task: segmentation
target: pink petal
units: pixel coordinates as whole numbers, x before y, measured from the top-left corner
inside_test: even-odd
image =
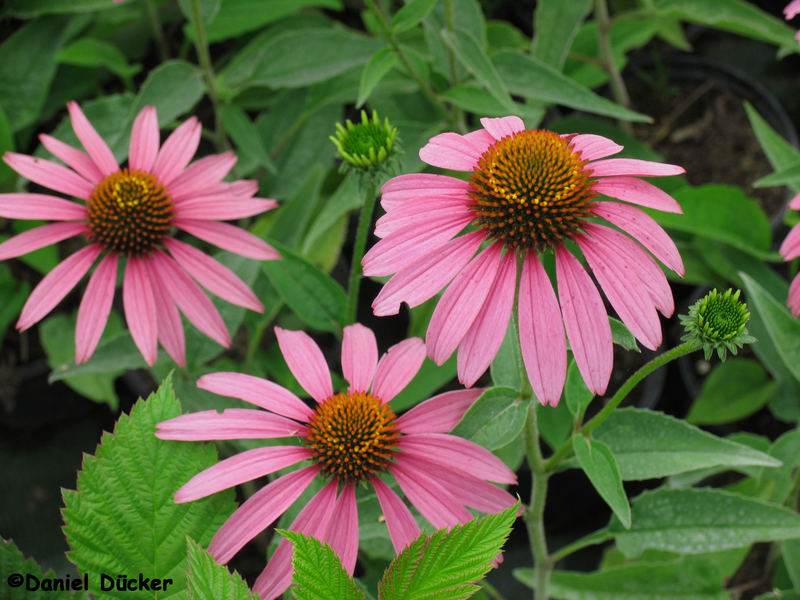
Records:
[[[679,175],[686,172],[682,167],[675,165],[637,159],[617,158],[594,161],[585,167],[592,177],[621,176],[646,176],[650,177]]]
[[[800,256],[800,225],[795,225],[787,235],[780,247],[779,252],[785,261],[787,261]]]
[[[658,258],[661,262],[681,276],[684,274],[684,267],[678,250],[671,238],[657,222],[641,210],[631,206],[616,202],[595,202],[592,206],[593,212],[624,230],[636,239]]]
[[[421,173],[419,174],[406,174],[395,177],[386,182],[381,189],[381,205],[387,211],[391,211],[397,208],[402,208],[407,201],[417,199],[450,196],[468,198],[466,193],[470,188],[469,182],[449,176],[434,174]]]
[[[594,181],[593,190],[598,193],[627,202],[667,212],[682,214],[680,206],[670,195],[648,182],[632,177],[608,177]]]
[[[421,532],[412,514],[397,494],[377,477],[373,476],[369,478],[378,498],[392,542],[395,552],[398,554],[414,540],[419,536]]]
[[[372,390],[373,395],[381,399],[383,403],[391,401],[412,380],[419,370],[425,358],[425,346],[420,338],[409,338],[394,345],[383,355],[377,365]]]
[[[191,159],[198,147],[202,130],[202,126],[195,117],[191,117],[173,131],[161,147],[152,166],[152,172],[164,186],[168,186],[177,175],[182,172]]]
[[[228,408],[221,413],[211,410],[186,414],[157,424],[156,437],[167,440],[192,441],[201,441],[239,439],[254,439],[298,436],[302,433],[302,427],[294,421],[278,415],[259,410],[251,409]]]
[[[29,180],[42,186],[65,194],[87,200],[95,188],[92,184],[68,168],[47,160],[7,151],[4,155],[5,162],[18,173]]]
[[[191,195],[221,181],[224,176],[228,173],[238,159],[232,150],[218,155],[207,156],[196,161],[171,181],[169,185],[169,192],[176,202],[187,198]]]
[[[59,197],[49,195],[29,193],[11,193],[9,194],[0,194],[0,217],[18,219],[40,219],[56,221],[64,221],[85,219],[87,215],[86,207]]]
[[[613,358],[613,348],[610,327],[603,302],[592,280],[574,256],[562,245],[556,248],[556,271],[563,318],[572,351],[580,372],[590,391],[598,396],[604,394],[610,377]]]
[[[197,284],[168,256],[159,250],[153,253],[150,259],[151,263],[161,282],[165,286],[173,300],[180,310],[195,327],[209,337],[225,347],[230,346],[231,340],[224,322],[217,309]]]
[[[129,169],[134,170],[150,172],[158,152],[160,138],[156,107],[145,106],[139,113],[134,121],[132,129],[129,150]]]
[[[322,353],[318,346],[309,335],[302,331],[290,331],[275,326],[275,332],[279,346],[284,358],[292,373],[301,385],[317,402],[321,402],[333,395],[333,389],[329,369]]]
[[[129,257],[126,266],[123,285],[123,303],[127,324],[134,341],[148,364],[153,366],[157,357],[157,341],[156,308],[152,287],[160,285],[152,280],[144,264],[145,259],[134,257]]]
[[[275,260],[280,259],[280,254],[263,240],[244,230],[239,227],[226,223],[184,219],[174,219],[173,225],[193,235],[198,238],[229,251],[240,255],[258,260]]]
[[[479,156],[486,152],[487,149],[498,141],[485,129],[479,129],[463,135],[463,139],[468,142]]]
[[[244,307],[257,312],[263,312],[263,305],[248,286],[231,270],[217,261],[196,248],[173,238],[165,238],[163,242],[165,246],[179,266],[212,293],[233,304]]]
[[[198,379],[196,383],[197,387],[221,395],[240,399],[283,416],[303,422],[307,422],[313,414],[312,410],[301,400],[291,392],[279,385],[265,379],[240,373],[230,372],[219,372],[204,375]]]
[[[521,276],[518,301],[520,345],[523,362],[534,392],[542,405],[558,406],[566,377],[567,353],[561,311],[551,283],[535,252],[529,252],[525,259]]]
[[[186,366],[185,340],[182,320],[177,307],[166,289],[160,285],[154,285],[152,288],[156,309],[157,337],[168,354],[179,366]],[[150,276],[152,281],[160,281],[151,264],[147,263]]]
[[[34,289],[24,305],[16,325],[18,330],[23,331],[39,321],[53,309],[75,286],[90,268],[101,251],[100,246],[92,244],[81,249],[65,259],[45,276]]]
[[[579,134],[570,139],[570,145],[574,151],[578,152],[582,160],[589,161],[601,158],[615,154],[622,150],[623,146],[617,144],[611,140],[600,135],[588,134]]]
[[[232,197],[225,195],[206,196],[191,198],[175,204],[175,217],[182,219],[215,220],[232,220],[245,218],[263,213],[276,207],[277,201],[269,199]]]
[[[446,488],[434,480],[424,477],[420,477],[418,470],[405,467],[401,461],[391,466],[390,470],[406,496],[412,504],[422,515],[428,521],[437,529],[450,527],[458,523],[463,523],[471,519],[472,515],[449,492]]]
[[[0,244],[0,260],[17,257],[50,245],[81,234],[88,234],[89,230],[86,224],[81,222],[59,222],[40,226],[23,232],[5,241]]]
[[[239,507],[218,531],[207,549],[219,564],[225,564],[249,541],[284,513],[308,486],[319,471],[319,467],[315,465],[282,476],[260,490]]]
[[[458,423],[469,408],[485,390],[478,388],[446,392],[435,396],[415,406],[398,418],[396,422],[398,431],[405,434],[414,433],[447,433]]]
[[[75,336],[76,349],[75,354],[75,363],[80,364],[86,362],[92,355],[101,337],[109,316],[116,286],[117,264],[117,255],[111,253],[101,260],[91,277],[79,306]]]
[[[61,160],[69,167],[85,179],[94,184],[99,183],[103,176],[88,154],[69,145],[53,137],[46,134],[40,134],[39,139],[43,146],[55,156]]]
[[[443,364],[457,347],[476,318],[491,288],[499,269],[502,248],[501,244],[495,243],[478,254],[454,279],[440,299],[431,317],[426,336],[426,344],[429,356],[439,365]]]
[[[800,0],[792,0],[784,9],[784,15],[786,20],[790,20],[798,14],[800,14]]]
[[[343,374],[350,385],[351,391],[367,392],[372,382],[378,360],[378,353],[377,344],[374,333],[368,328],[360,324],[355,324],[344,328],[341,357]]]
[[[467,387],[472,386],[488,368],[501,346],[511,314],[514,299],[516,280],[516,257],[514,251],[508,251],[501,259],[497,275],[478,314],[459,345],[457,362],[459,381]]]
[[[790,286],[787,301],[787,306],[791,308],[792,314],[796,318],[800,313],[800,273],[794,277],[794,278]]]
[[[423,257],[401,270],[385,284],[371,305],[376,316],[384,316],[398,313],[401,302],[405,301],[411,307],[415,307],[432,297],[448,284],[452,279],[472,258],[485,237],[483,231],[475,231],[453,239],[438,251]]]
[[[456,436],[440,433],[417,433],[406,435],[399,439],[397,446],[402,452],[432,462],[445,468],[458,470],[479,478],[499,483],[516,484],[516,475],[498,458],[481,446],[470,441]]]
[[[800,210],[800,194],[796,194],[790,201],[787,206],[792,209],[799,210]]]
[[[118,171],[119,167],[109,147],[87,119],[77,103],[73,101],[67,104],[73,130],[102,175],[107,176]]]
[[[507,136],[512,136],[517,133],[525,130],[525,125],[521,118],[514,116],[497,118],[481,118],[480,123],[493,138],[498,141]]]
[[[352,483],[346,483],[333,509],[327,530],[324,535],[326,540],[339,558],[345,570],[352,576],[355,566],[357,555],[359,534],[358,525],[358,517],[354,486]]]
[[[441,197],[409,200],[400,209],[387,213],[377,220],[374,232],[377,237],[383,238],[401,231],[419,227],[431,228],[451,222],[454,216],[459,215],[466,217],[474,218],[473,214],[468,207],[470,201],[468,197],[462,196]]]
[[[482,152],[462,136],[451,132],[447,132],[432,137],[424,147],[420,149],[419,154],[420,159],[428,164],[441,168],[464,171],[472,171],[477,164]]]
[[[197,474],[175,492],[174,499],[176,503],[183,503],[202,498],[231,487],[261,477],[311,458],[312,453],[309,449],[298,446],[271,446],[244,451],[221,461]]]

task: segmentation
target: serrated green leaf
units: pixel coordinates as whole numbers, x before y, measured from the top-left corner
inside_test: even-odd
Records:
[[[396,413],[406,409],[429,397],[435,392],[456,376],[456,358],[455,354],[441,366],[436,365],[432,360],[426,358],[417,374],[405,388],[389,402]]]
[[[424,19],[437,3],[437,0],[409,0],[392,18],[391,24],[393,32],[398,33],[406,31],[415,27]]]
[[[384,47],[375,52],[364,67],[361,73],[356,108],[361,108],[375,87],[380,81],[398,62],[397,56],[389,47]]]
[[[154,436],[156,423],[181,415],[180,406],[172,390],[171,378],[167,378],[157,392],[135,404],[129,415],[121,415],[113,432],[104,434],[94,456],[85,455],[82,468],[78,473],[76,490],[63,490],[65,533],[70,546],[69,559],[94,581],[99,582],[101,573],[141,574],[145,577],[173,580],[165,592],[138,593],[92,590],[98,600],[110,598],[157,598],[161,600],[185,597],[187,557],[185,536],[190,536],[204,546],[236,507],[232,489],[192,502],[177,504],[172,500],[176,489],[200,471],[216,463],[216,453],[212,445],[160,440]]]
[[[616,534],[617,545],[626,556],[635,556],[649,548],[666,550],[683,554],[696,554],[732,548],[745,547],[755,542],[791,539],[800,537],[800,515],[780,506],[719,490],[705,489],[671,490],[660,489],[643,493],[632,501],[632,524],[630,529],[624,531],[618,523],[610,526]]]
[[[784,139],[763,119],[749,102],[745,102],[744,106],[752,128],[768,160],[775,171],[780,171],[794,164],[800,163],[800,151]],[[791,185],[796,189],[800,189],[800,178]]]
[[[3,600],[85,600],[86,596],[85,591],[73,591],[54,590],[53,578],[59,579],[67,587],[71,587],[76,577],[68,578],[70,576],[58,577],[51,569],[45,573],[36,561],[32,559],[26,559],[13,541],[0,538],[0,571]],[[45,580],[50,580],[50,589],[42,590]],[[84,584],[81,579],[80,585]]]
[[[520,392],[522,388],[522,377],[521,372],[523,365],[517,330],[513,320],[507,325],[506,334],[499,350],[490,367],[491,378],[495,386],[500,386],[509,387]]]
[[[213,20],[207,28],[207,35],[209,42],[214,42],[259,29],[305,8],[318,7],[338,11],[342,10],[343,6],[340,0],[271,0],[267,3],[262,0],[225,0]]]
[[[494,450],[507,445],[510,440],[518,436],[524,427],[527,416],[529,400],[520,398],[516,390],[506,387],[492,387],[483,392],[467,411],[451,433],[455,435],[475,442],[490,450]]]
[[[596,440],[588,439],[576,434],[573,438],[573,449],[580,466],[591,482],[595,489],[611,508],[624,527],[629,528],[631,524],[631,510],[623,486],[616,460],[608,446]]]
[[[187,574],[188,600],[258,600],[258,596],[250,591],[246,583],[237,572],[231,573],[225,566],[217,564],[212,556],[191,538],[187,538],[188,561]]]
[[[537,3],[534,15],[534,28],[535,32],[532,55],[543,63],[559,70],[563,67],[564,61],[574,38],[581,24],[591,9],[592,4],[591,0],[574,0],[566,3],[561,0],[544,0]]]
[[[292,578],[294,586],[291,591],[297,600],[363,600],[364,595],[342,566],[338,557],[328,544],[299,532],[278,530],[280,534],[293,543],[294,549],[292,558],[293,572]]]
[[[673,417],[658,412],[625,407],[614,412],[593,432],[593,438],[607,444],[616,458],[623,480],[636,480],[660,477],[697,469],[721,465],[732,467],[744,465],[779,466],[779,462],[765,454],[741,444],[712,435]]]
[[[745,359],[729,359],[725,362],[718,364],[704,381],[701,393],[694,401],[686,420],[694,424],[721,424],[733,422],[748,416],[763,407],[773,395],[777,386],[776,382],[769,379],[764,369],[758,362]]]
[[[379,600],[409,600],[413,598],[435,598],[439,600],[461,600],[472,596],[479,588],[474,584],[490,570],[492,562],[500,551],[509,534],[519,508],[518,502],[504,511],[446,529],[438,530],[430,536],[422,534],[393,560],[379,584]]]
[[[114,45],[99,39],[85,37],[74,41],[60,51],[56,58],[59,63],[90,67],[104,67],[124,79],[129,78],[141,69],[140,65],[134,66],[129,64],[124,54]]]

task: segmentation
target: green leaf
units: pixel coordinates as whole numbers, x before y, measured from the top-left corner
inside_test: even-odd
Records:
[[[541,62],[559,71],[563,66],[566,56],[582,22],[591,9],[592,4],[591,0],[574,0],[566,3],[561,0],[543,0],[537,3],[534,18],[534,28],[535,32],[532,55]]]
[[[595,395],[587,387],[574,360],[571,360],[568,368],[564,391],[564,401],[569,409],[570,413],[580,421],[586,409]]]
[[[540,404],[537,399],[533,400],[537,413],[538,425],[541,436],[553,451],[558,448],[567,440],[574,430],[575,420],[566,402],[559,402],[557,406],[553,407]]]
[[[311,221],[318,210],[320,193],[325,173],[321,165],[315,165],[309,171],[306,167],[306,177],[299,186],[286,201],[275,211],[274,215],[268,215],[273,224],[269,230],[271,241],[281,243],[293,250],[299,250],[301,242]],[[280,170],[276,175],[280,174]]]
[[[411,29],[418,25],[428,14],[436,4],[438,0],[409,0],[391,19],[392,30],[396,33],[400,33]]]
[[[194,4],[197,3],[201,19],[204,24],[208,24],[214,19],[218,12],[223,0],[178,0],[178,5],[180,9],[189,23],[194,23]]]
[[[800,539],[784,541],[782,545],[784,565],[786,566],[788,576],[791,580],[793,586],[796,591],[800,593]]]
[[[200,70],[190,63],[180,60],[170,60],[162,63],[151,71],[141,87],[131,110],[131,121],[144,106],[156,106],[158,113],[159,123],[167,123],[188,112],[197,104],[204,94],[205,88]]]
[[[63,490],[65,532],[70,548],[69,557],[82,573],[88,573],[91,581],[99,582],[101,573],[142,573],[144,577],[172,580],[165,593],[141,596],[149,598],[182,598],[187,585],[185,576],[187,565],[186,535],[190,536],[204,546],[236,507],[232,489],[192,502],[177,504],[172,500],[176,489],[200,471],[216,463],[216,453],[212,445],[160,440],[154,436],[155,424],[180,415],[180,406],[173,392],[171,378],[167,378],[157,392],[135,404],[129,415],[121,415],[112,434],[104,433],[94,457],[86,454],[77,478],[77,490]],[[114,592],[103,592],[94,587],[92,591],[98,600],[122,597]]]
[[[490,371],[492,380],[494,385],[509,387],[518,391],[522,390],[521,370],[523,366],[518,336],[515,324],[512,319],[508,324],[505,337],[495,358],[491,364]]]
[[[776,172],[761,178],[754,182],[753,186],[759,188],[763,187],[780,186],[786,185],[795,186],[800,180],[800,165],[796,162],[791,165],[784,168]]]
[[[623,486],[619,470],[614,456],[608,446],[596,440],[590,440],[580,435],[572,437],[574,451],[579,464],[596,490],[611,508],[625,528],[629,528],[631,524],[631,510]]]
[[[191,538],[187,538],[188,561],[187,572],[188,600],[258,600],[258,596],[250,591],[246,583],[237,572],[231,573],[225,566],[217,564],[212,556]]]
[[[280,244],[274,244],[282,256],[281,260],[263,262],[262,268],[282,299],[302,321],[314,329],[336,333],[340,332],[343,325],[346,300],[346,294],[341,285],[307,261]]]
[[[389,47],[384,47],[375,52],[364,67],[360,79],[358,95],[356,102],[356,108],[362,107],[375,87],[386,74],[399,62],[396,54]]]
[[[18,316],[28,296],[30,289],[29,283],[15,280],[7,265],[3,264],[0,267],[0,297],[4,298],[0,306],[0,341],[4,338],[8,327]]]
[[[745,359],[729,359],[725,362],[718,364],[704,382],[701,394],[694,400],[686,421],[695,424],[721,424],[733,422],[748,416],[763,407],[774,394],[777,384],[769,379],[764,369],[758,362]]]
[[[11,14],[20,18],[27,18],[36,17],[46,14],[91,12],[113,8],[115,4],[109,4],[108,0],[11,0],[9,8]]]
[[[220,105],[220,116],[228,133],[237,147],[237,154],[241,160],[243,158],[248,159],[258,167],[267,167],[274,173],[275,169],[255,125],[242,108],[233,104]]]
[[[479,444],[490,450],[494,450],[506,445],[520,433],[524,427],[527,415],[529,400],[520,398],[518,392],[511,388],[503,387],[492,387],[483,392],[467,411],[451,433]]]
[[[126,57],[116,46],[107,42],[93,38],[85,37],[71,43],[60,51],[56,58],[59,63],[89,67],[105,67],[123,79],[127,79],[139,71],[142,67],[129,65]]]
[[[130,369],[147,368],[147,364],[136,346],[127,330],[105,334],[92,356],[87,362],[78,365],[74,364],[74,351],[71,357],[51,364],[52,371],[47,380],[51,383],[57,381],[80,376],[89,375],[93,376],[113,372],[118,370],[122,371]],[[69,343],[74,347],[74,341]]]
[[[800,429],[793,429],[780,436],[772,445],[769,450],[769,455],[783,462],[781,466],[775,469],[763,470],[759,478],[759,487],[772,490],[767,499],[777,503],[784,503],[792,491],[793,479],[793,474],[800,465]]]
[[[292,592],[296,600],[362,600],[364,595],[342,566],[338,557],[328,544],[299,532],[278,530],[281,535],[293,543],[294,549],[292,563],[294,570],[292,576],[293,585]]]
[[[389,402],[396,413],[408,408],[431,396],[436,391],[442,387],[456,376],[456,355],[454,354],[440,367],[428,358],[425,359],[418,373],[404,389]]]
[[[613,343],[614,343],[628,350],[640,352],[640,350],[635,337],[622,322],[615,318],[609,316],[609,323],[611,330]]]
[[[748,465],[779,466],[779,462],[765,454],[743,445],[712,435],[673,417],[658,412],[625,407],[614,412],[593,432],[593,438],[607,444],[616,458],[623,480],[639,480],[666,476],[697,469],[720,465],[731,467]]]
[[[32,559],[26,559],[13,541],[0,538],[0,572],[2,579],[3,596],[4,600],[85,600],[86,594],[81,592],[41,590],[41,586],[46,581],[58,577],[51,569],[45,573],[36,561]],[[71,585],[78,577],[67,579],[69,575],[57,578],[66,583],[66,587]],[[12,579],[19,582],[19,587],[11,586]]]
[[[463,110],[477,114],[489,116],[506,116],[509,111],[509,107],[484,88],[471,84],[461,84],[445,91],[442,95],[454,104]],[[516,103],[513,109],[516,114],[528,119],[532,119],[539,114],[534,112],[529,107]]]
[[[539,101],[561,105],[588,112],[637,122],[651,122],[650,117],[625,108],[600,96],[546,64],[519,51],[503,50],[492,56],[492,62],[497,72],[511,93]]]
[[[749,102],[745,102],[744,106],[754,132],[771,165],[776,172],[800,162],[800,151],[780,136],[769,124],[766,120],[762,118]],[[796,189],[800,189],[800,178],[791,185]]]
[[[9,151],[15,151],[15,146],[11,126],[1,104],[0,104],[0,155],[4,154]],[[16,178],[16,172],[4,162],[0,166],[0,187],[3,186],[8,182]]]
[[[364,195],[361,191],[357,175],[350,171],[339,185],[334,193],[329,197],[320,210],[315,211],[316,217],[310,227],[303,242],[303,254],[310,252],[314,244],[324,233],[328,231],[342,218],[364,205]]]
[[[501,512],[456,525],[451,529],[437,530],[431,537],[423,533],[407,547],[390,565],[379,584],[379,600],[409,600],[413,598],[435,598],[439,600],[460,600],[472,596],[479,588],[474,584],[490,570],[492,562],[500,551],[511,530],[519,508],[519,502]]]

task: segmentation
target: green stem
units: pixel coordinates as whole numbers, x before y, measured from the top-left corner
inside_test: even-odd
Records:
[[[447,29],[451,34],[455,35],[455,30],[454,9],[453,0],[445,0],[444,4],[445,12],[445,21]],[[453,50],[448,45],[448,60],[450,72],[450,81],[451,87],[455,87],[459,83],[457,64]],[[460,107],[453,105],[452,108],[454,120],[459,131],[466,134],[466,123],[463,110]]]
[[[356,323],[359,290],[362,272],[361,261],[363,257],[377,195],[376,185],[371,178],[366,186],[365,200],[361,211],[356,236],[354,243],[349,280],[346,313],[346,325]]]
[[[610,38],[610,21],[608,8],[606,0],[595,0],[595,17],[597,24],[598,45],[603,66],[609,77],[612,93],[617,103],[630,109],[630,99],[620,72],[615,63]],[[627,132],[631,131],[630,122],[619,120],[620,127]]]
[[[536,404],[533,400],[529,406],[526,427],[526,453],[532,476],[531,503],[524,515],[529,536],[536,574],[536,583],[533,598],[539,600],[547,600],[549,583],[553,562],[548,553],[544,521],[544,513],[550,473],[546,468],[541,452],[537,420]]]
[[[192,25],[194,29],[195,47],[214,113],[215,127],[214,131],[215,145],[220,152],[227,149],[224,127],[220,115],[219,106],[220,102],[216,79],[211,59],[199,0],[190,0],[192,12]]]
[[[157,9],[151,0],[145,0],[144,4],[147,19],[153,35],[162,62],[169,58],[168,50],[165,38],[158,13]]]
[[[480,582],[481,587],[487,596],[493,600],[505,600],[501,592],[487,580],[485,579]]]
[[[600,412],[596,415],[575,434],[587,436],[605,420],[639,382],[655,370],[677,358],[698,350],[702,346],[694,340],[675,347],[654,358],[634,372],[620,387]],[[545,464],[545,469],[553,471],[572,448],[572,437],[559,447],[553,455],[549,457]]]

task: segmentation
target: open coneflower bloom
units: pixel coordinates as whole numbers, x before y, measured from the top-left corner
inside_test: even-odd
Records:
[[[635,176],[668,176],[685,172],[678,166],[634,159],[608,158],[623,147],[599,135],[563,135],[541,130],[526,130],[520,117],[481,118],[483,128],[465,135],[445,133],[432,137],[419,153],[422,160],[433,166],[472,173],[468,181],[438,174],[406,174],[391,179],[382,187],[382,205],[387,213],[378,220],[375,232],[381,239],[362,259],[365,275],[392,276],[372,303],[376,315],[396,314],[403,300],[413,307],[427,300],[449,284],[434,311],[425,337],[429,356],[440,365],[458,348],[458,376],[469,387],[482,375],[497,353],[506,332],[515,298],[515,282],[519,274],[518,308],[521,352],[528,376],[539,402],[557,405],[563,388],[567,362],[565,333],[583,379],[594,394],[605,394],[612,367],[612,339],[606,309],[594,282],[572,252],[579,248],[613,307],[632,333],[651,350],[661,344],[661,329],[656,309],[668,317],[674,309],[670,286],[650,252],[666,266],[682,275],[683,265],[675,244],[651,217],[631,204],[680,213],[680,206],[667,193]],[[558,298],[539,257],[554,252]]]
[[[46,188],[79,199],[80,203],[56,196],[36,193],[0,194],[0,217],[57,221],[26,231],[0,244],[0,260],[15,257],[76,236],[84,236],[88,244],[61,262],[38,283],[23,308],[16,327],[23,331],[42,319],[67,295],[102,256],[90,278],[79,308],[76,329],[76,363],[86,362],[93,353],[105,327],[114,297],[119,262],[124,260],[123,305],[131,336],[149,365],[156,361],[158,340],[177,364],[185,365],[185,339],[179,310],[203,333],[226,347],[231,339],[219,312],[197,283],[227,301],[260,312],[264,307],[247,285],[227,267],[174,236],[177,228],[219,247],[250,258],[265,260],[280,259],[278,253],[261,239],[233,225],[220,222],[255,215],[277,206],[274,200],[253,197],[257,190],[256,181],[222,182],[237,159],[231,152],[206,157],[189,164],[200,142],[201,124],[193,117],[175,129],[160,148],[156,108],[144,107],[133,122],[127,168],[120,167],[111,151],[75,102],[67,104],[73,128],[86,153],[47,135],[39,135],[43,146],[67,165],[7,151],[3,160],[22,176]]]
[[[204,440],[295,437],[299,444],[264,447],[242,452],[198,474],[176,492],[175,502],[186,502],[308,460],[311,464],[279,477],[248,499],[216,533],[208,549],[217,561],[225,564],[237,551],[285,512],[318,475],[328,481],[300,512],[290,528],[329,543],[349,573],[353,574],[358,546],[357,486],[368,483],[377,495],[394,548],[398,553],[420,533],[417,523],[401,498],[380,477],[392,475],[407,498],[435,528],[445,528],[473,518],[466,507],[494,513],[515,503],[512,495],[488,482],[515,483],[515,475],[487,449],[448,433],[478,396],[481,390],[462,390],[444,393],[423,402],[397,418],[389,403],[417,373],[426,354],[422,340],[414,338],[398,343],[379,359],[374,333],[358,323],[343,329],[342,370],[350,388],[343,393],[334,393],[330,373],[318,345],[304,332],[275,329],[281,351],[294,376],[316,402],[312,408],[288,390],[267,380],[238,373],[216,373],[203,376],[196,382],[200,388],[249,402],[265,410],[227,409],[221,414],[214,410],[184,415],[158,424],[158,438],[189,441]],[[263,600],[278,597],[291,584],[291,544],[282,540],[253,588]]]
[[[800,223],[792,228],[780,247],[779,251],[782,257],[786,262],[800,256]],[[787,304],[795,317],[800,316],[800,273],[794,277],[790,286],[787,300]],[[800,194],[798,194],[788,203],[788,208],[798,210],[800,210]],[[800,8],[797,9],[800,13]]]

